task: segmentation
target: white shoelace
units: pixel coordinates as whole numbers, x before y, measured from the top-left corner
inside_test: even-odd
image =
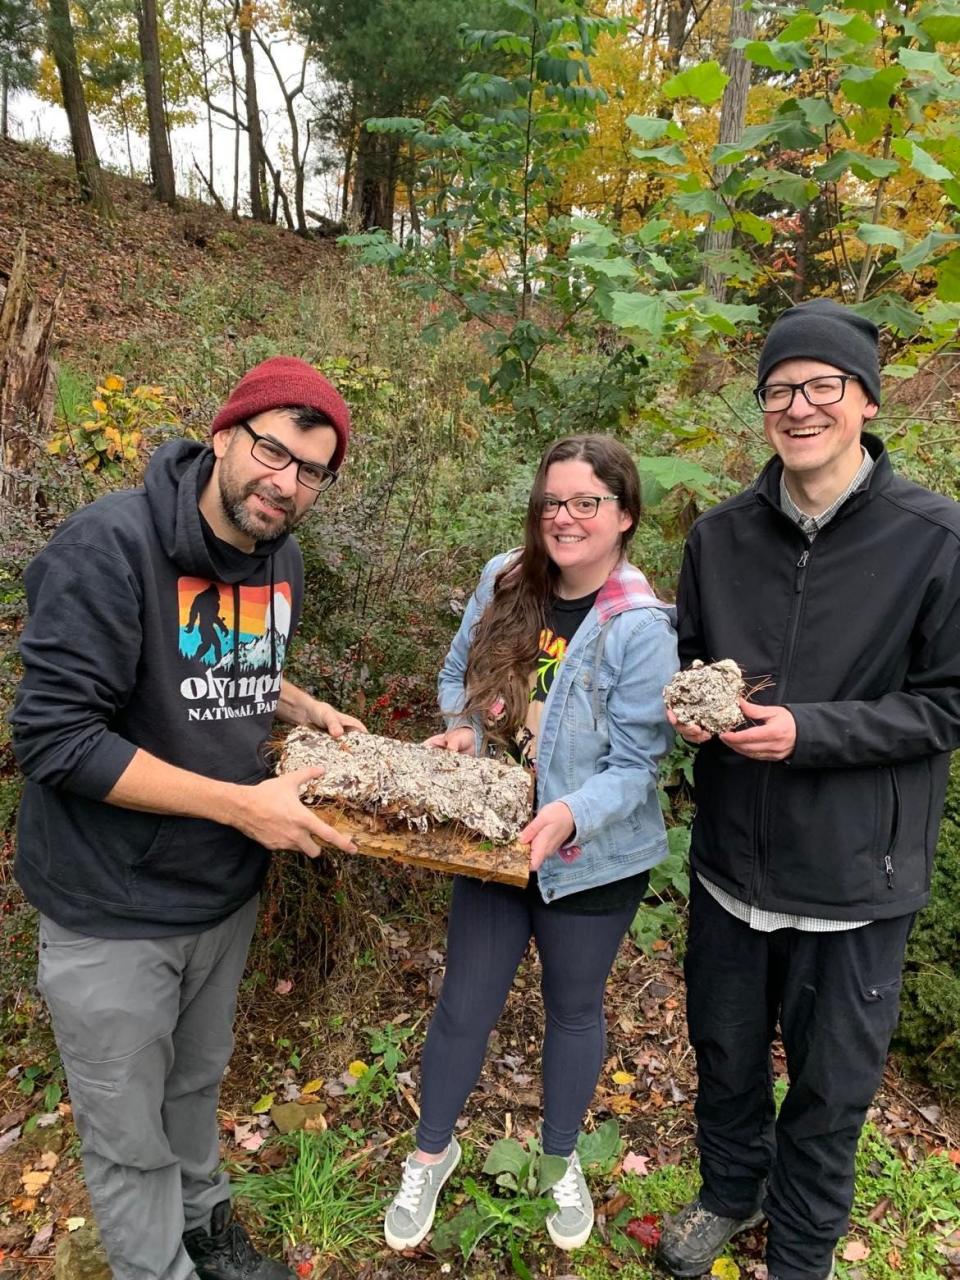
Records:
[[[412,1214],[416,1212],[419,1207],[429,1166],[414,1165],[408,1161],[404,1164],[400,1189],[395,1198],[394,1205]]]
[[[577,1174],[578,1170],[574,1163],[570,1163],[565,1173],[559,1181],[552,1186],[551,1193],[559,1209],[582,1209],[583,1203],[578,1182]]]

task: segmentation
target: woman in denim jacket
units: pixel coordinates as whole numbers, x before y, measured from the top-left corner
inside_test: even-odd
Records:
[[[674,739],[663,708],[662,689],[678,668],[673,609],[656,599],[642,573],[626,561],[626,549],[640,517],[639,480],[626,448],[607,436],[584,435],[558,441],[543,456],[530,495],[523,548],[490,560],[464,615],[439,677],[440,703],[448,728],[427,745],[473,755],[492,741],[536,771],[536,815],[518,837],[530,846],[531,879],[527,889],[463,878],[454,881],[449,920],[446,976],[423,1051],[421,1113],[416,1150],[404,1164],[402,1184],[386,1215],[385,1238],[393,1249],[414,1248],[430,1231],[440,1189],[460,1159],[454,1124],[480,1073],[486,1046],[531,936],[540,954],[546,1023],[543,1045],[543,1150],[568,1158],[567,1172],[551,1190],[557,1206],[547,1219],[548,1233],[561,1249],[579,1248],[591,1233],[594,1212],[575,1149],[581,1121],[594,1093],[604,1054],[603,990],[617,950],[646,891],[649,869],[666,855],[666,837],[656,789],[658,761]]]

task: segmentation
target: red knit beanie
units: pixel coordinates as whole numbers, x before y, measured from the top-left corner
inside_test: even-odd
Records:
[[[306,362],[294,357],[276,356],[262,362],[248,371],[241,379],[214,418],[211,427],[211,434],[247,421],[263,412],[288,407],[308,406],[325,415],[336,433],[337,441],[335,452],[329,464],[333,471],[339,470],[345,456],[350,434],[350,411],[343,398],[327,379]]]

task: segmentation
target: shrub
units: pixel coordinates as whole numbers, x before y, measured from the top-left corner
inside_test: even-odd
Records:
[[[895,1045],[908,1062],[934,1084],[954,1093],[960,1089],[960,931],[957,926],[960,919],[960,755],[954,758],[937,855],[930,904],[919,914],[908,947],[902,1003],[902,1014]]]

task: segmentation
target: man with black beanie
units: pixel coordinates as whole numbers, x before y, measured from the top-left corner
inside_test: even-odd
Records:
[[[299,789],[318,769],[269,778],[262,750],[276,720],[315,725],[338,737],[363,725],[294,685],[283,674],[285,656],[299,618],[303,594],[303,561],[291,533],[337,476],[350,437],[349,407],[326,379],[303,360],[275,356],[245,373],[211,424],[211,441],[173,440],[154,451],[141,488],[111,493],[69,517],[25,571],[29,616],[21,641],[24,675],[11,716],[14,752],[27,779],[19,817],[16,876],[40,916],[39,987],[49,1007],[81,1141],[86,1185],[115,1280],[292,1280],[288,1266],[260,1255],[231,1211],[229,1179],[220,1165],[217,1116],[218,1087],[231,1053],[234,1008],[271,850],[291,849],[315,858],[319,840],[353,852],[353,845],[299,802]]]
[[[960,506],[895,474],[881,439],[862,430],[880,409],[878,331],[870,321],[834,301],[819,299],[789,308],[772,326],[761,353],[756,395],[774,456],[751,487],[698,518],[688,540],[678,593],[680,661],[734,659],[756,692],[741,702],[745,727],[714,736],[693,724],[677,725],[684,738],[697,745],[689,940],[685,963],[689,1030],[700,1074],[696,1110],[702,1186],[699,1197],[667,1222],[661,1241],[661,1260],[676,1277],[704,1275],[731,1237],[766,1218],[768,1280],[821,1280],[834,1274],[834,1246],[847,1229],[858,1137],[881,1075],[896,1020],[904,951],[915,913],[926,903],[951,751],[960,744]],[[769,1052],[779,1024],[791,1086],[776,1117]]]

